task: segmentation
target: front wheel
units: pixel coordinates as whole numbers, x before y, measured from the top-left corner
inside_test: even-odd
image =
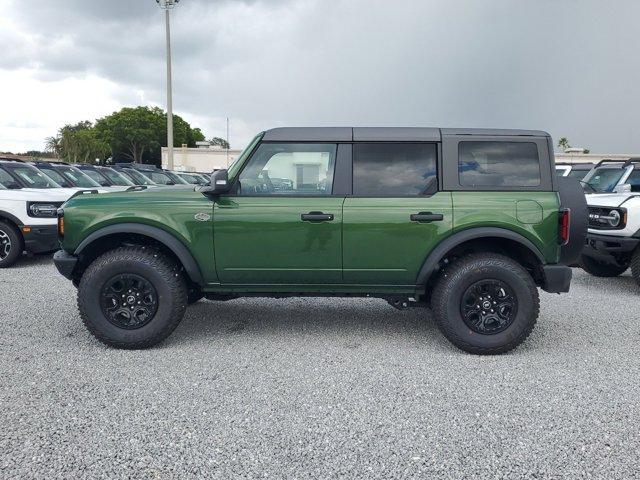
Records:
[[[0,268],[6,268],[12,266],[18,259],[21,255],[24,247],[23,240],[21,235],[16,228],[6,222],[0,221]]]
[[[459,259],[445,269],[434,289],[432,299],[432,308],[439,328],[446,338],[459,348],[467,352],[477,354],[499,354],[507,352],[515,348],[525,340],[534,328],[539,312],[539,298],[537,289],[529,273],[519,264],[506,256],[490,253],[468,255]]]
[[[626,271],[630,267],[628,262],[622,264],[601,262],[589,256],[582,254],[580,260],[580,266],[583,270],[592,275],[598,277],[617,277]]]
[[[157,252],[139,247],[121,247],[103,254],[91,263],[84,273],[79,283],[78,294],[78,305],[83,322],[88,329],[97,339],[106,344],[118,348],[135,349],[151,347],[167,338],[182,320],[187,304],[187,288],[183,276],[176,273],[177,268],[173,260]]]

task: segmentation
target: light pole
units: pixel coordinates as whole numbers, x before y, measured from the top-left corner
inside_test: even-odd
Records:
[[[181,0],[156,0],[160,7],[165,10],[166,38],[167,73],[167,166],[169,170],[173,170],[174,166],[173,149],[173,129],[172,106],[172,84],[171,61],[170,28],[170,10]]]

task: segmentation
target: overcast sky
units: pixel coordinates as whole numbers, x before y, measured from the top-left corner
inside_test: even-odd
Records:
[[[589,147],[594,152],[640,153],[640,2],[636,0],[393,0],[182,0],[172,13],[174,60],[174,111],[209,136],[225,136],[225,117],[230,117],[232,147],[241,148],[255,132],[275,126],[319,125],[486,127],[544,129],[556,138],[566,135],[573,146]],[[165,106],[164,20],[155,0],[0,0],[0,150],[22,151],[43,148],[43,140],[64,124],[104,116],[124,106],[139,105]]]

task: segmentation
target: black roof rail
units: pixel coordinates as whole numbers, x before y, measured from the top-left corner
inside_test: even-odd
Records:
[[[0,161],[5,161],[14,162],[25,163],[25,161],[20,159],[5,157],[0,157]]]
[[[620,166],[628,166],[627,162],[628,162],[632,159],[618,159],[620,160],[605,158],[596,163],[595,167],[598,167],[606,163],[618,163],[623,164]]]
[[[69,199],[82,195],[87,194],[99,194],[99,191],[95,189],[83,189],[85,190],[80,190],[73,194]]]
[[[631,157],[623,164],[626,166],[628,166],[634,164],[640,164],[640,157]]]
[[[146,190],[148,187],[145,185],[134,185],[129,187],[124,191],[139,191]]]

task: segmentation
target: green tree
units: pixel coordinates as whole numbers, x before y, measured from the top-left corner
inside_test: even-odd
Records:
[[[569,148],[571,148],[571,146],[569,143],[568,139],[565,137],[561,137],[558,142],[558,147],[562,149],[562,151],[564,151]]]
[[[219,146],[223,149],[229,149],[230,147],[229,143],[224,139],[220,137],[215,137],[211,138],[210,143],[213,145]]]
[[[139,163],[146,152],[160,146],[159,132],[163,129],[162,121],[163,115],[160,108],[138,107],[133,108],[125,107],[119,111],[98,120],[95,127],[100,139],[107,143],[114,155],[120,153],[134,162]]]
[[[61,138],[59,134],[55,136],[50,136],[45,139],[45,151],[53,153],[57,157],[59,158],[62,152]]]

